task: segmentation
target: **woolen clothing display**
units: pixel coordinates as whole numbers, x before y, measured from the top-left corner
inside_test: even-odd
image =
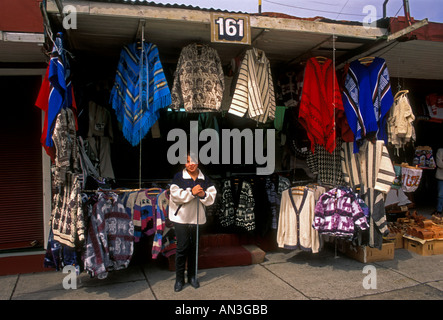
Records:
[[[134,225],[134,241],[138,243],[143,234],[149,236],[154,234],[156,230],[156,214],[157,195],[150,195],[148,190],[143,190],[138,192],[135,201],[133,208],[133,214],[132,218]]]
[[[344,143],[342,150],[342,168],[345,181],[356,193],[358,190],[361,197],[369,208],[370,215],[369,224],[369,237],[367,245],[372,247],[381,249],[383,240],[382,237],[389,234],[386,217],[384,198],[389,191],[395,179],[395,172],[387,149],[383,141],[379,140],[374,143],[365,140],[358,153],[355,153],[353,143]]]
[[[135,43],[124,46],[121,52],[116,74],[114,85],[111,92],[110,102],[122,127],[123,135],[132,146],[138,145],[141,139],[143,139],[147,133],[159,118],[159,110],[168,106],[171,104],[171,97],[170,92],[159,56],[158,50],[155,44],[143,42],[143,55],[141,49],[138,48],[139,44]]]
[[[174,77],[174,81],[171,93],[172,99],[171,108],[178,109],[183,106],[186,112],[200,112],[219,111],[222,103],[224,91],[224,75],[223,70],[219,56],[215,49],[205,44],[199,44],[193,43],[183,48],[180,54]]]
[[[85,270],[93,277],[97,277],[102,280],[107,277],[109,271],[120,270],[128,267],[134,251],[134,226],[131,218],[126,212],[125,208],[118,200],[118,196],[114,193],[101,193],[96,204],[94,206],[90,217],[84,262]]]
[[[45,145],[49,147],[53,146],[52,136],[57,116],[61,109],[65,109],[75,107],[75,102],[71,80],[71,75],[70,66],[63,43],[63,35],[60,31],[56,37],[49,64],[48,74],[48,78],[50,85],[47,111],[45,115],[47,118],[47,122],[45,126],[47,131]]]
[[[55,146],[50,146],[52,147],[46,145],[46,139],[48,132],[48,117],[49,99],[50,93],[52,88],[48,78],[49,76],[49,64],[48,66],[45,75],[42,81],[42,83],[35,105],[44,112],[45,116],[44,117],[44,122],[42,132],[40,139],[40,143],[52,161],[55,161]]]
[[[387,126],[388,142],[393,145],[396,149],[398,154],[399,148],[404,148],[407,143],[416,140],[416,135],[414,125],[413,125],[415,118],[413,111],[408,98],[405,93],[396,98],[394,103],[389,112],[387,120]]]
[[[111,147],[110,145],[113,141],[113,133],[110,112],[104,107],[90,100],[89,105],[89,121],[88,140],[91,150],[99,161],[98,173],[102,177],[114,179],[115,178],[111,159]]]
[[[56,120],[52,137],[54,148],[55,146],[55,161],[53,169],[54,178],[53,181],[56,186],[60,187],[65,185],[68,173],[78,172],[80,168],[79,150],[78,141],[76,137],[75,121],[73,111],[69,108],[65,109],[61,109]]]
[[[267,195],[268,202],[270,203],[270,206],[272,218],[272,222],[271,226],[273,230],[278,228],[279,215],[281,202],[282,193],[291,186],[290,180],[279,175],[278,174],[276,184],[271,179],[271,177],[267,177],[266,180],[265,188]]]
[[[251,231],[255,229],[255,215],[254,211],[255,201],[252,191],[252,187],[250,183],[246,181],[239,181],[237,184],[229,179],[224,180],[221,192],[220,205],[218,217],[222,227],[229,227],[234,226],[248,230],[246,231]]]
[[[350,239],[354,236],[354,232],[358,229],[365,230],[369,228],[366,218],[362,209],[358,202],[354,193],[350,188],[334,188],[321,195],[315,206],[315,217],[312,226],[316,230],[321,234]]]
[[[307,60],[305,71],[299,113],[299,121],[306,130],[309,139],[311,143],[311,151],[315,152],[315,145],[321,145],[331,154],[336,146],[336,127],[335,122],[339,122],[345,115],[343,109],[343,104],[340,93],[340,89],[336,77],[333,63],[331,59],[327,59],[324,63],[320,64],[317,59],[314,57]]]
[[[358,152],[359,148],[358,141],[362,140],[370,133],[375,133],[377,140],[382,140],[387,144],[387,137],[386,128],[387,115],[394,101],[391,89],[390,79],[388,69],[385,60],[377,57],[367,66],[356,60],[350,64],[343,89],[343,105],[349,125],[354,134],[354,152]]]
[[[169,207],[169,190],[164,190],[157,196],[156,209],[155,235],[154,236],[152,248],[152,258],[156,259],[160,253],[166,257],[168,257],[176,253],[176,244],[175,229],[172,222],[169,219],[168,209]]]
[[[269,119],[274,121],[276,105],[274,88],[269,59],[268,61],[264,51],[256,48],[247,50],[242,61],[230,107],[228,112],[239,117],[243,117],[247,113],[250,118],[255,120],[260,123],[266,123]]]
[[[53,234],[53,239],[61,244],[71,247],[75,247],[85,240],[85,230],[84,215],[82,206],[81,191],[80,176],[77,174],[67,174],[66,180],[63,189],[54,195],[53,202],[54,205],[51,216],[51,227]]]
[[[340,151],[341,153],[341,145],[342,141],[340,137],[337,140],[338,144],[336,148],[331,153],[326,150],[324,146],[319,145],[315,145],[315,151],[313,154],[309,149],[309,153],[306,159],[307,165],[310,170],[313,174],[317,176],[317,181],[320,183],[331,186],[340,186],[344,185],[343,172],[342,174]]]
[[[313,191],[307,188],[302,191],[296,191],[297,193],[302,192],[302,194],[294,194],[291,188],[285,190],[282,194],[279,218],[277,232],[277,242],[279,247],[292,250],[296,249],[300,249],[314,253],[318,253],[320,248],[320,240],[318,232],[312,226],[314,219],[315,200]]]

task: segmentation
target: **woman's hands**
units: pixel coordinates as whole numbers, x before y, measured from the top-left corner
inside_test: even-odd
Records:
[[[197,185],[192,188],[192,194],[195,196],[199,196],[201,198],[205,197],[205,192],[201,186],[199,185]]]

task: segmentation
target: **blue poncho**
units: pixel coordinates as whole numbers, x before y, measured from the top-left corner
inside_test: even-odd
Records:
[[[137,42],[126,46],[122,49],[114,83],[111,93],[110,102],[116,113],[117,119],[122,125],[123,134],[132,146],[137,146],[140,142],[159,118],[159,110],[171,104],[171,98],[170,91],[163,70],[156,45],[149,43],[143,43],[144,47],[144,52],[137,48]]]
[[[380,58],[375,58],[370,65],[366,66],[362,64],[357,60],[351,63],[346,78],[343,94],[343,103],[347,119],[350,127],[354,134],[355,139],[354,152],[358,152],[358,141],[365,138],[370,133],[376,133],[377,140],[384,140],[387,145],[386,122],[386,116],[394,101],[391,89],[389,73],[384,59]]]
[[[62,33],[58,33],[52,50],[48,73],[48,77],[51,87],[48,102],[47,120],[48,122],[45,146],[53,147],[52,135],[54,128],[57,116],[62,108],[67,108],[72,106],[73,101],[69,62],[66,55],[63,45],[63,37]]]

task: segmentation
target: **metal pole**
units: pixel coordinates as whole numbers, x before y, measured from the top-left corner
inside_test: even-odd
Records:
[[[199,209],[200,201],[198,196],[198,194],[196,199],[197,201],[197,217],[196,236],[196,254],[195,271],[195,275],[196,283],[198,280],[198,261],[199,243]]]

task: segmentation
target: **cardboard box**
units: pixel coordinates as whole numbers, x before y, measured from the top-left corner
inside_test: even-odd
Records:
[[[393,242],[394,244],[394,248],[396,249],[400,249],[404,248],[403,239],[403,234],[399,233],[393,233],[395,234],[390,234],[386,237],[384,239],[390,242]]]
[[[345,254],[347,256],[363,263],[367,263],[380,261],[393,260],[394,258],[394,253],[395,249],[394,242],[390,241],[384,241],[383,245],[381,250],[373,248],[366,246],[360,246],[356,247],[349,244],[346,245]]]
[[[405,236],[404,239],[404,248],[410,251],[423,256],[427,256],[443,254],[443,240],[430,240],[426,241],[421,239]]]

